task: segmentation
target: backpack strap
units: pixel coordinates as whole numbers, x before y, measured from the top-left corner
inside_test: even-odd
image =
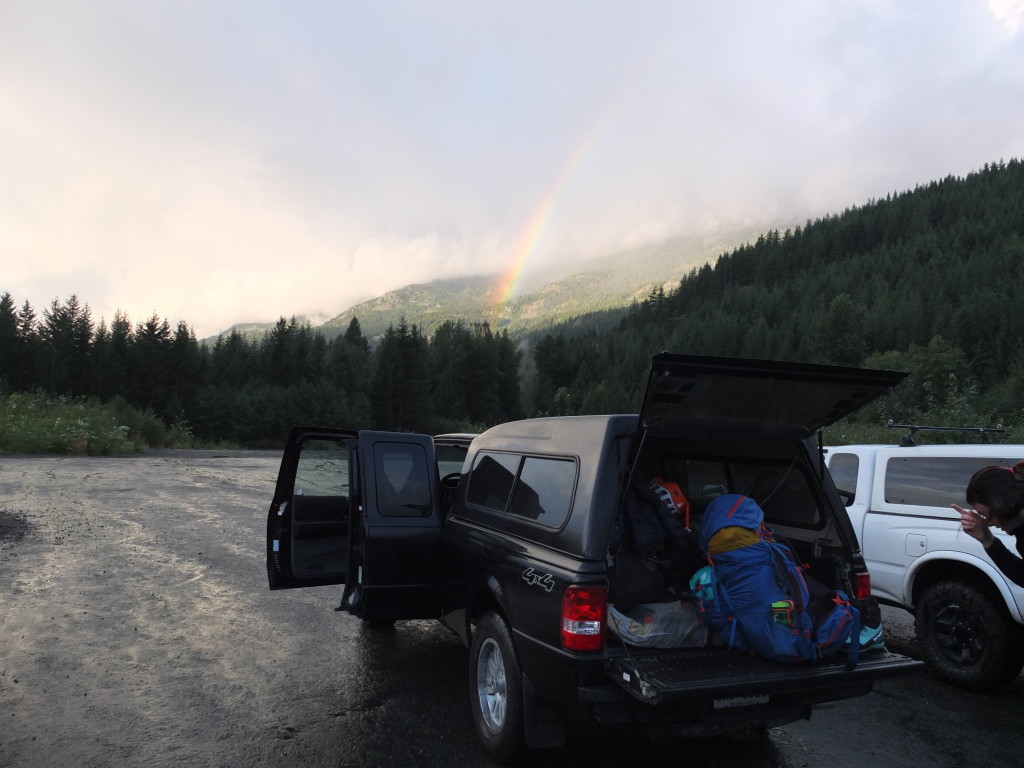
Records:
[[[847,669],[851,670],[855,668],[859,661],[860,636],[861,632],[861,620],[859,610],[850,603],[849,607],[852,613],[854,619],[852,632],[850,638],[850,646],[847,657]],[[834,599],[839,600],[838,596]]]
[[[736,633],[738,624],[736,620],[735,612],[729,599],[723,584],[717,577],[714,566],[709,555],[708,562],[712,571],[715,575],[715,579],[717,594],[723,608],[722,613],[729,625],[728,649],[732,650],[735,644]]]

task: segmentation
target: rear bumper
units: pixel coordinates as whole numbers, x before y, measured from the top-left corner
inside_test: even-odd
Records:
[[[861,657],[861,663],[851,671],[842,663],[788,664],[715,649],[699,649],[693,651],[617,657],[606,662],[606,678],[577,688],[577,699],[596,721],[610,723],[638,723],[670,725],[683,735],[713,735],[751,728],[770,728],[810,717],[815,706],[869,694],[875,681],[918,672],[925,664],[887,651],[874,651]]]
[[[769,696],[818,703],[861,695],[870,691],[874,681],[918,672],[925,663],[883,650],[864,654],[855,668],[849,670],[844,663],[822,662],[815,664],[782,663],[719,649],[701,649],[682,653],[621,656],[608,661],[607,675],[622,689],[641,702],[648,704]]]

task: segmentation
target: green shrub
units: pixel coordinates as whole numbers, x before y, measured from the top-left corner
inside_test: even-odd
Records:
[[[110,455],[140,451],[150,447],[183,447],[191,445],[191,436],[186,425],[180,424],[168,428],[154,414],[133,408],[120,398],[106,405],[96,400],[50,397],[41,391],[33,393],[16,393],[0,398],[0,453],[45,453],[79,455]]]

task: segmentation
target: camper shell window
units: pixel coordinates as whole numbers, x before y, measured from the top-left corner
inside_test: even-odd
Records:
[[[578,473],[576,460],[564,457],[549,457],[482,451],[475,457],[467,493],[467,503],[534,521],[553,528],[559,528],[569,516]]]

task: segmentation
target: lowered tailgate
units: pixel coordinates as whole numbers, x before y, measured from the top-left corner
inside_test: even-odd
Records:
[[[717,700],[760,698],[779,695],[812,694],[815,701],[837,700],[867,693],[875,680],[899,676],[919,671],[925,666],[923,662],[883,650],[876,650],[862,655],[856,667],[848,669],[845,662],[793,663],[778,662],[750,655],[711,648],[659,653],[623,655],[608,661],[608,675],[638,700],[653,704],[711,698]]]

